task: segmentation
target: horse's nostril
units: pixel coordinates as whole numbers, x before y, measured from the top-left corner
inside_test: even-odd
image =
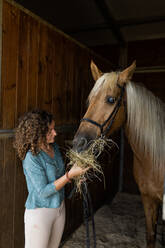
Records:
[[[73,144],[73,148],[79,152],[83,151],[83,149],[84,151],[87,146],[87,139],[83,137],[80,138],[75,140],[74,140]]]
[[[87,144],[87,142],[86,138],[82,137],[81,138],[79,144],[80,147],[85,148]]]

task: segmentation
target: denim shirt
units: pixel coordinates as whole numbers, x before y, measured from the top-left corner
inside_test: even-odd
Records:
[[[30,151],[28,151],[23,162],[23,168],[26,179],[27,186],[28,190],[28,196],[25,205],[27,209],[42,208],[58,208],[61,204],[64,199],[64,188],[57,191],[55,186],[54,181],[64,175],[64,164],[62,159],[61,154],[56,143],[53,144],[55,156],[52,159],[48,154],[41,150],[38,154],[34,156]]]

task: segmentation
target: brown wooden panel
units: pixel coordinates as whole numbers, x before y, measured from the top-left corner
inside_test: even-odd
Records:
[[[79,78],[80,86],[79,91],[80,89],[80,98],[79,102],[81,109],[80,108],[81,119],[82,117],[86,111],[86,108],[87,98],[93,86],[93,81],[90,69],[90,62],[91,58],[92,58],[90,54],[87,54],[87,52],[82,53],[84,54],[81,53],[81,57],[79,57],[80,64],[82,58],[82,62],[84,57],[87,57],[87,64],[88,66],[83,68],[83,64],[81,68],[82,72],[82,75],[89,75],[86,77],[81,77],[81,74],[79,74]]]
[[[55,52],[55,50],[53,38],[53,30],[48,29],[47,32],[47,41],[46,54],[45,58],[46,62],[46,72],[45,83],[44,98],[43,107],[44,109],[49,111],[52,110],[52,105],[53,97],[52,90],[52,86],[54,82],[55,68],[53,68],[53,63]]]
[[[64,43],[63,42],[63,38],[57,34],[55,32],[52,37],[54,41],[54,58],[53,62],[54,78],[52,86],[53,101],[52,104],[52,111],[55,115],[57,125],[59,125],[63,123],[64,113],[64,105],[63,98],[65,93],[63,85],[63,75],[64,71],[63,66],[64,68],[63,62],[63,58],[64,54],[63,47]]]
[[[155,40],[151,40],[137,41],[128,43],[128,64],[130,64],[135,60],[137,61],[137,65],[138,67],[145,66],[161,66],[161,65],[165,66],[165,48],[164,50],[165,39],[157,39]]]
[[[73,79],[75,67],[74,60],[75,53],[72,51],[75,51],[75,46],[71,41],[67,41],[65,53],[65,55],[64,59],[66,59],[68,56],[68,61],[66,65],[66,71],[65,76],[63,80],[64,80],[63,82],[65,90],[65,100],[64,104],[65,108],[64,113],[65,111],[64,117],[66,122],[68,122],[68,123],[72,121],[72,102],[74,97],[72,89],[73,89],[72,84],[73,86]]]
[[[9,244],[10,246],[12,242],[12,238],[6,235],[6,228],[8,228],[8,223],[7,225],[8,219],[6,217],[5,208],[6,200],[5,196],[6,192],[6,186],[5,188],[6,181],[4,177],[4,145],[4,140],[1,140],[0,138],[0,177],[1,181],[0,194],[1,195],[0,200],[1,211],[0,218],[0,234],[1,232],[0,239],[0,246],[3,247],[7,246],[9,240]],[[12,229],[12,226],[11,227]],[[11,235],[12,237],[12,234]]]
[[[1,127],[6,128],[11,128],[13,127],[15,123],[16,105],[16,92],[17,74],[18,52],[18,48],[19,26],[19,17],[20,11],[16,8],[15,7],[11,8],[10,3],[9,5],[6,1],[4,5],[3,3],[3,12],[6,14],[3,14],[3,26],[2,49],[2,96],[1,100],[2,104],[1,103],[2,108],[1,112],[2,120]]]
[[[71,98],[73,98],[74,97],[73,92],[71,96],[70,86],[69,84],[71,83],[70,79],[73,75],[74,71],[74,65],[72,60],[73,56],[72,51],[73,53],[73,46],[69,40],[65,40],[63,39],[62,41],[63,45],[62,50],[63,48],[62,55],[62,60],[61,62],[63,66],[62,68],[61,75],[61,81],[60,86],[61,91],[60,95],[62,104],[63,105],[62,108],[63,109],[62,114],[63,114],[62,119],[64,122],[69,123],[72,118],[72,114],[70,106],[71,106]]]
[[[39,36],[40,34],[39,45],[39,51],[38,55],[39,59],[38,68],[38,79],[37,96],[37,105],[39,108],[43,108],[44,106],[44,95],[46,84],[47,66],[47,60],[46,62],[47,54],[47,46],[48,36],[47,38],[48,27],[45,25],[40,25]]]
[[[14,186],[15,188],[14,207],[13,219],[14,223],[13,222],[14,228],[14,236],[13,247],[24,247],[24,217],[25,203],[27,196],[27,189],[25,179],[23,172],[22,163],[17,158],[15,166],[15,182]]]
[[[83,51],[79,50],[76,46],[75,49],[74,62],[73,66],[74,68],[76,64],[77,65],[76,68],[73,73],[72,92],[73,96],[72,101],[72,105],[71,110],[73,121],[76,122],[76,120],[80,120],[82,116],[81,109],[81,99],[82,93],[85,89],[84,84],[87,80],[84,75],[88,75],[87,71],[85,70],[86,66],[84,66],[82,62],[85,55],[84,55]],[[85,106],[85,102],[84,100],[83,106]],[[90,90],[89,86],[88,88],[88,91]],[[89,83],[90,85],[90,81],[88,78]],[[88,95],[89,92],[87,92]]]
[[[7,32],[11,34],[7,36],[3,35],[4,45],[3,52],[7,58],[10,57],[7,61],[3,55],[2,78],[2,85],[4,86],[2,89],[3,99],[3,116],[4,128],[13,127],[19,116],[27,110],[36,107],[43,108],[53,112],[56,116],[56,120],[57,124],[70,123],[77,121],[80,117],[85,105],[86,98],[89,93],[91,76],[89,69],[90,60],[93,56],[102,64],[109,64],[109,63],[98,57],[88,50],[80,46],[60,33],[55,30],[51,27],[29,15],[23,11],[17,9],[18,15],[15,22],[15,28],[14,32]],[[4,8],[3,13],[4,19],[4,23],[6,30],[13,30],[12,18],[8,14],[8,12],[12,13],[15,11],[15,7],[4,0]],[[12,39],[14,42],[12,49],[14,60],[7,51]],[[12,108],[7,100],[7,98],[12,98]],[[12,68],[13,72],[5,74],[8,68]],[[14,77],[16,78],[15,84],[10,84]],[[7,120],[10,119],[11,125],[7,125]],[[9,113],[7,116],[6,114],[9,107]]]
[[[0,219],[0,248],[13,247],[13,238],[14,224],[13,220],[14,212],[14,206],[15,190],[14,186],[15,176],[15,163],[14,154],[12,146],[12,142],[13,142],[12,138],[8,138],[10,139],[0,139],[0,163],[1,161],[0,168],[0,180],[1,184],[0,191],[0,196],[1,194],[0,201],[1,210]]]
[[[18,67],[17,71],[18,75],[17,92],[17,116],[20,117],[26,110],[27,112],[27,97],[28,83],[28,79],[29,73],[28,75],[29,59],[30,50],[29,47],[29,25],[28,16],[22,12],[20,14],[19,37],[19,39],[18,46],[19,47],[18,54]]]
[[[29,52],[28,79],[28,91],[27,89],[28,97],[28,109],[33,109],[31,108],[37,107],[37,96],[38,78],[39,60],[38,53],[39,55],[39,41],[40,37],[39,34],[40,24],[38,21],[31,17],[29,17]]]

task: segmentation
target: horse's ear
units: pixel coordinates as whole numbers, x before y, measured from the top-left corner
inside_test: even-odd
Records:
[[[122,71],[119,75],[119,83],[123,84],[128,82],[130,79],[131,81],[131,79],[136,68],[136,61],[134,61],[129,67]]]
[[[91,65],[90,63],[91,71],[92,75],[94,80],[97,81],[99,77],[101,77],[103,74],[101,71],[96,65],[93,61],[92,59],[91,61]]]

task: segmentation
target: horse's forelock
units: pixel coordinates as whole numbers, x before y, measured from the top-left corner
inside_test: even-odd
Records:
[[[111,73],[106,73],[101,76],[96,82],[90,93],[88,99],[89,104],[91,100],[94,96],[96,96],[99,91],[101,90],[105,90],[109,88],[111,88],[113,90],[116,85],[118,76],[119,75],[115,72],[109,72]]]

